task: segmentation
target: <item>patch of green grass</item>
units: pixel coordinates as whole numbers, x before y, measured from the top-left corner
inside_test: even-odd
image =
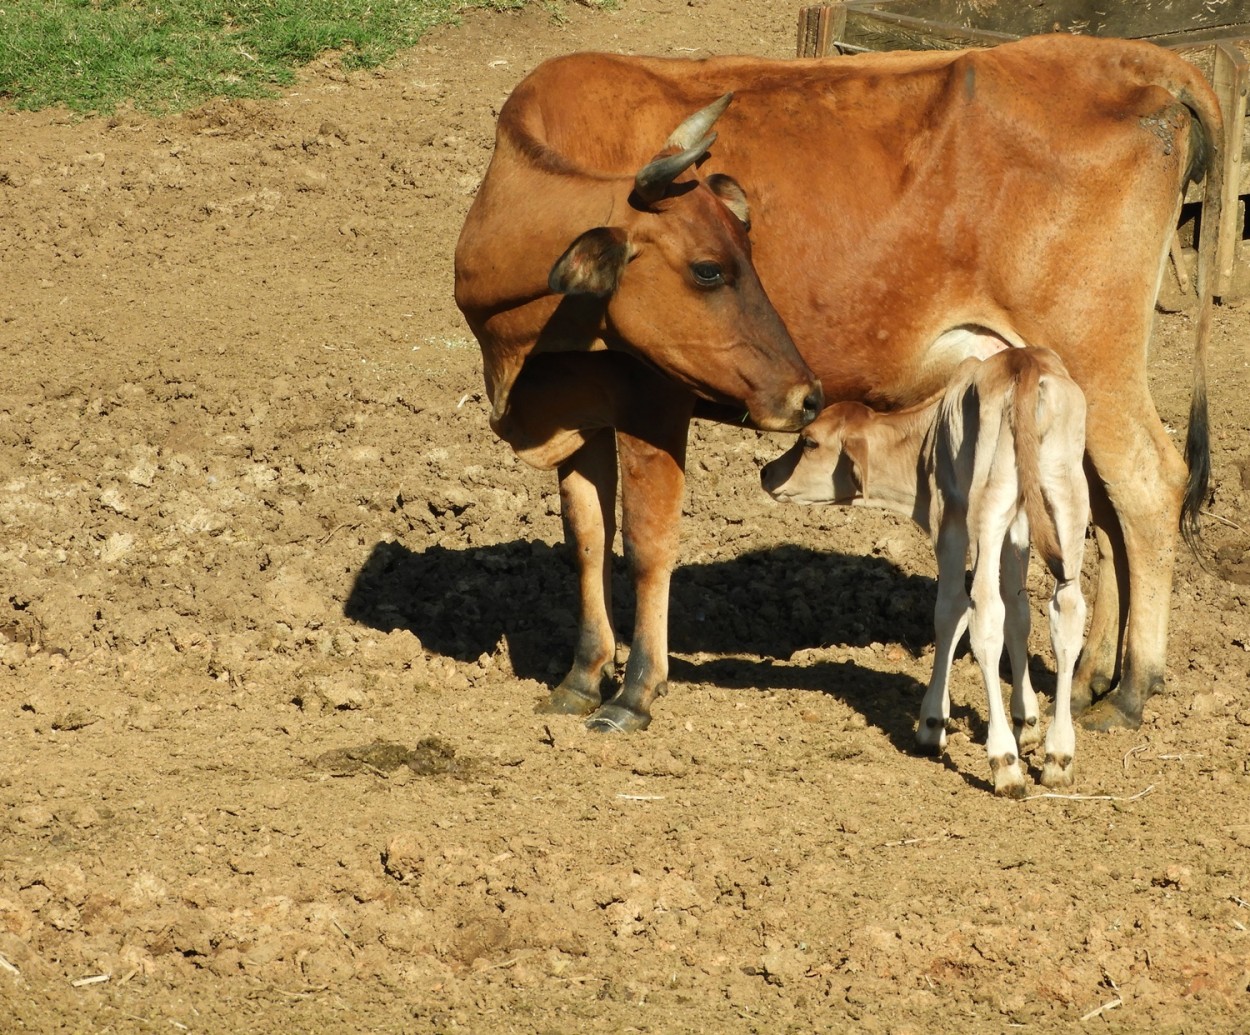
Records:
[[[530,0],[164,0],[11,0],[0,7],[0,96],[19,108],[36,109],[59,104],[84,114],[113,112],[124,101],[153,113],[185,109],[213,96],[253,97],[270,95],[293,81],[295,69],[328,50],[341,52],[344,69],[368,68],[382,64],[434,26],[455,20],[458,14],[470,8],[516,9]]]

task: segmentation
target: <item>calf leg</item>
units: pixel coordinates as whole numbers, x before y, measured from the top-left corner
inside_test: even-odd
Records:
[[[1057,581],[1049,608],[1051,640],[1055,656],[1057,677],[1054,716],[1046,737],[1042,784],[1052,788],[1068,786],[1073,782],[1073,765],[1075,741],[1071,704],[1073,673],[1084,628],[1086,606],[1080,587],[1088,499],[1084,482],[1073,478],[1065,498],[1058,500],[1053,508],[1063,557],[1065,578]]]
[[[1008,524],[986,507],[981,513],[983,526],[977,530],[977,561],[973,575],[971,616],[969,625],[972,648],[981,669],[986,690],[989,715],[987,752],[996,794],[1018,798],[1024,794],[1024,781],[1014,737],[1004,709],[998,673],[1004,639],[1005,606],[1000,591],[1000,559]]]
[[[638,407],[634,424],[617,428],[617,446],[621,470],[622,536],[636,591],[636,615],[633,639],[621,689],[587,719],[587,727],[603,732],[644,730],[650,723],[652,702],[667,691],[669,587],[678,552],[678,532],[685,486],[684,463],[689,423],[694,399],[678,386],[656,377],[654,386],[646,393],[647,405]]]
[[[566,714],[588,714],[600,705],[603,684],[614,677],[615,638],[611,614],[611,558],[615,527],[616,465],[615,444],[611,432],[605,429],[589,439],[573,456],[559,466],[560,495],[565,537],[572,551],[578,571],[579,593],[579,630],[572,669],[538,710]]]
[[[1001,595],[1005,605],[1005,637],[1012,673],[1011,711],[1013,731],[1019,752],[1023,754],[1041,743],[1040,712],[1028,669],[1028,639],[1030,627],[1030,604],[1027,588],[1027,577],[1030,551],[1027,519],[1022,510],[1012,523],[1002,549]]]
[[[1057,676],[1054,715],[1045,739],[1044,764],[1041,780],[1045,786],[1052,788],[1070,786],[1073,781],[1073,762],[1075,750],[1075,731],[1072,719],[1072,677],[1083,632],[1086,609],[1078,579],[1058,581],[1049,607],[1051,639],[1055,654]]]
[[[937,596],[934,618],[935,636],[935,651],[933,671],[921,705],[916,734],[917,747],[922,753],[941,754],[946,747],[947,726],[950,714],[949,679],[954,652],[968,624],[970,602],[965,587],[965,570],[968,540],[965,513],[947,510],[937,533],[935,545],[939,570]]]

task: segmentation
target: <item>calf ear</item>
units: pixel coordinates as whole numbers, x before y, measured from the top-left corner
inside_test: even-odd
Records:
[[[553,293],[568,295],[587,295],[606,298],[615,292],[629,257],[628,235],[623,229],[612,227],[598,227],[582,233],[555,263],[549,275],[548,284]]]
[[[843,446],[843,458],[848,462],[852,479],[861,497],[867,498],[868,492],[869,451],[867,438],[862,435],[852,435],[844,439]]]
[[[750,230],[750,218],[747,197],[742,187],[730,176],[718,173],[709,176],[706,182],[709,188],[743,224],[746,229]]]

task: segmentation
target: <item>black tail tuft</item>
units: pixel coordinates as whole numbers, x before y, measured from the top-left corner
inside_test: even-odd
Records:
[[[1180,530],[1185,541],[1195,556],[1199,556],[1199,547],[1201,539],[1199,517],[1202,506],[1207,502],[1211,469],[1209,443],[1209,430],[1205,379],[1201,379],[1195,384],[1192,397],[1185,448],[1185,458],[1188,468],[1188,475],[1180,520]]]

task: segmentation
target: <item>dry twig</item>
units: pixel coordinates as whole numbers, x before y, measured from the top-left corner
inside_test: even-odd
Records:
[[[1106,1012],[1119,1007],[1123,1005],[1123,1001],[1118,995],[1116,998],[1101,1006],[1089,1011],[1080,1018],[1081,1022],[1089,1020]]]
[[[1239,525],[1221,516],[1216,514],[1209,510],[1201,511],[1204,517],[1208,517],[1221,523],[1238,531],[1245,531]]]
[[[926,837],[910,838],[885,842],[878,846],[882,848],[898,847],[943,840],[953,836],[948,832],[942,832],[942,833]]]
[[[480,968],[480,971],[485,971],[499,969],[508,969],[524,959],[535,954],[539,950],[535,949],[529,949],[521,952],[509,959],[498,963],[486,965]]]
[[[1027,796],[1020,800],[1027,801],[1050,798],[1055,799],[1085,801],[1102,801],[1129,802],[1137,800],[1153,792],[1155,788],[1153,784],[1132,795],[1127,797],[1111,795],[1099,795],[1065,794],[1053,792],[1046,792]]]

